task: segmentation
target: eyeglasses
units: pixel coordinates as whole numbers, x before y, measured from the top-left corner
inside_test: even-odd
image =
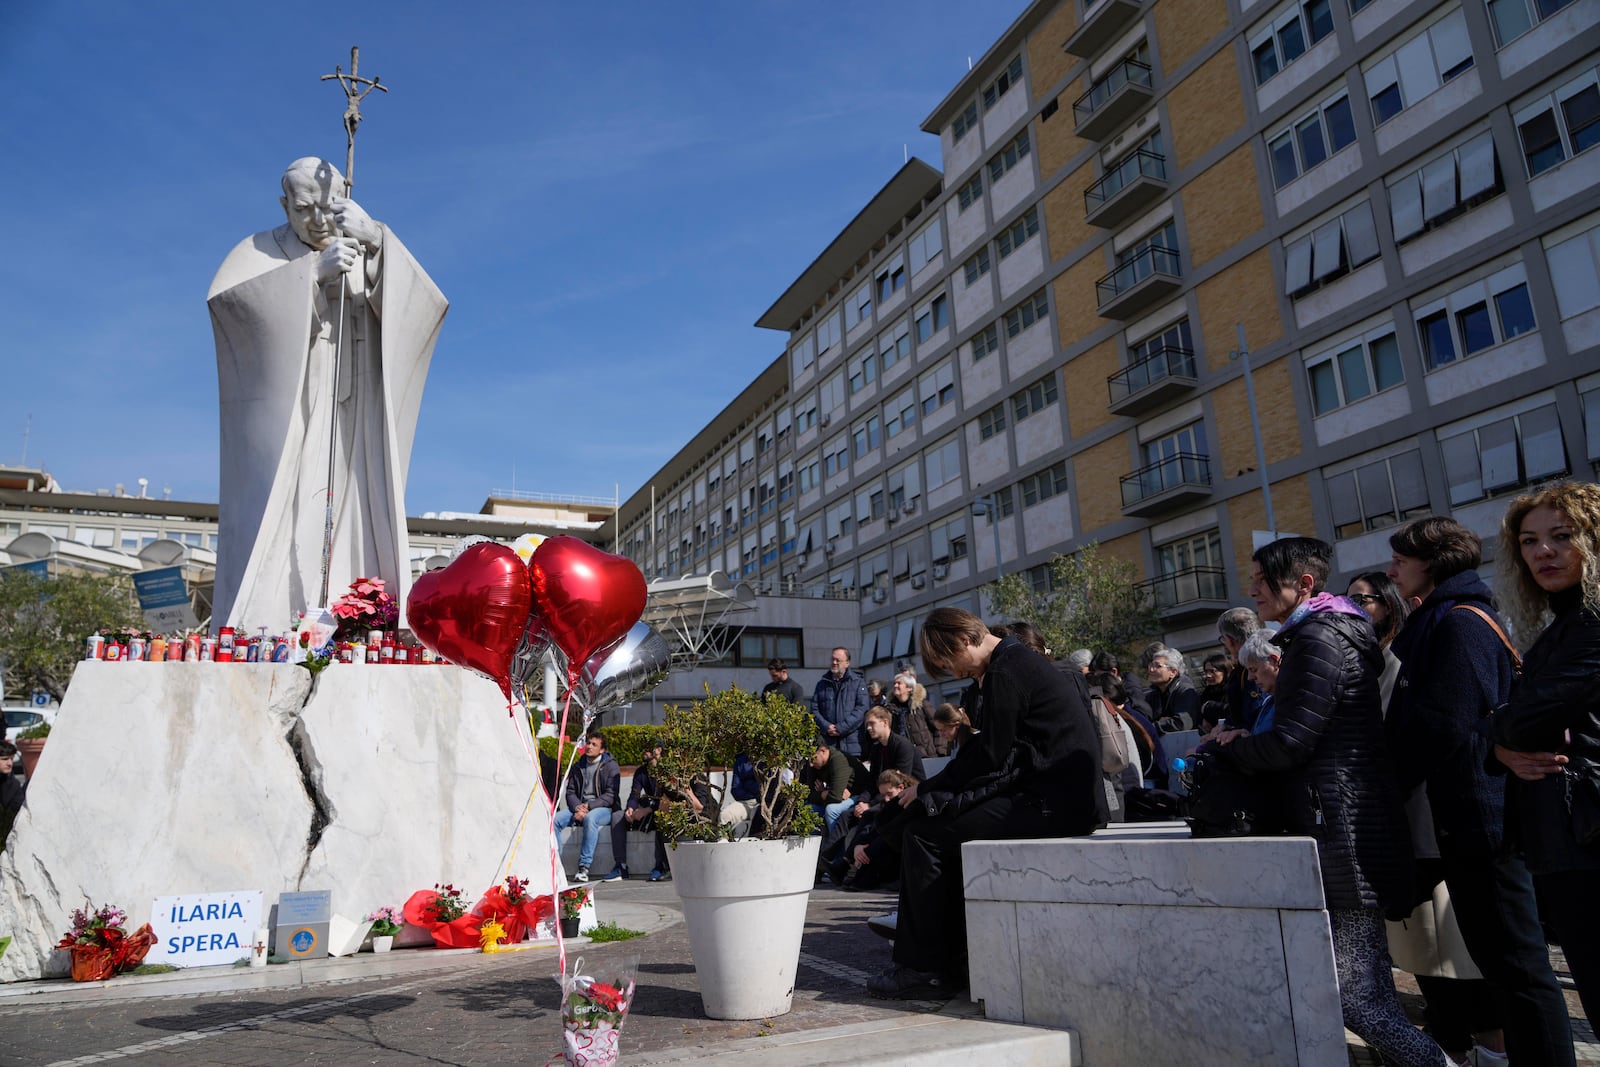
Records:
[[[1346,598],[1357,604],[1362,606],[1374,604],[1381,604],[1384,599],[1381,595],[1371,594],[1349,593]]]

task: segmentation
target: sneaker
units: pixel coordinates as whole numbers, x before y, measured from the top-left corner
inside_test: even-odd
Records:
[[[590,872],[588,867],[579,867],[574,875],[572,880],[576,883],[586,883],[590,881]]]
[[[934,972],[922,971],[895,964],[882,973],[871,978],[866,983],[867,993],[882,999],[945,1000],[956,995],[963,986],[957,981]]]
[[[866,922],[870,930],[879,936],[892,941],[896,939],[897,931],[898,910],[888,914],[871,918]]]
[[[659,869],[654,869],[648,877],[648,881],[653,883],[657,882],[672,881],[672,876],[670,871],[663,871]]]
[[[629,878],[627,867],[619,864],[613,867],[611,871],[605,875],[603,881],[609,882],[619,880],[625,880]]]

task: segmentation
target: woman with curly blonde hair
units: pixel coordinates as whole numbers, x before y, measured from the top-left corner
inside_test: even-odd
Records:
[[[1502,524],[1500,562],[1504,572],[1503,592],[1513,620],[1527,634],[1548,616],[1550,620],[1528,652],[1508,703],[1494,713],[1495,755],[1515,776],[1508,783],[1506,812],[1508,837],[1520,846],[1536,882],[1546,918],[1562,946],[1587,1015],[1600,1019],[1600,925],[1593,921],[1592,902],[1600,890],[1600,484],[1560,483],[1514,499]]]

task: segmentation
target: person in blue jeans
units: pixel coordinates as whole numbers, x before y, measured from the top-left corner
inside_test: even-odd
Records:
[[[590,880],[590,869],[602,830],[610,825],[615,811],[620,808],[620,766],[605,749],[605,740],[599,733],[592,733],[585,739],[584,754],[573,767],[568,776],[565,796],[567,808],[556,814],[554,822],[558,845],[563,841],[566,830],[576,823],[583,827],[584,835],[574,882],[583,883]]]
[[[856,767],[844,752],[820,739],[807,767],[801,769],[800,782],[809,788],[808,803],[825,820],[824,837],[830,837],[837,821],[855,805],[851,787]]]

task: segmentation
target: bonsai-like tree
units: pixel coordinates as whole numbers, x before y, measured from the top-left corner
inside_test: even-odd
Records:
[[[669,705],[660,738],[665,750],[658,766],[663,785],[670,794],[689,796],[698,779],[703,788],[710,767],[733,767],[738,756],[745,755],[755,767],[758,780],[759,811],[753,819],[751,837],[760,840],[778,840],[793,835],[806,835],[821,824],[814,811],[805,803],[806,791],[798,782],[798,771],[815,750],[816,724],[805,706],[774,695],[765,699],[735,686],[697,701],[687,709]],[[712,790],[713,803],[697,814],[688,803],[675,802],[664,807],[656,816],[657,827],[670,840],[718,841],[730,837],[732,826],[719,821],[727,790],[726,784]]]
[[[1037,593],[1022,574],[1009,575],[985,587],[992,612],[1005,620],[1022,619],[1034,624],[1055,654],[1063,656],[1078,648],[1109,652],[1124,660],[1131,650],[1162,630],[1149,590],[1139,584],[1139,574],[1133,564],[1102,554],[1093,542],[1072,555],[1055,555],[1049,562],[1051,579],[1049,591]]]
[[[53,578],[12,570],[0,577],[0,656],[3,660],[8,691],[44,690],[59,702],[63,695],[78,660],[83,658],[85,637],[100,630],[143,625],[130,582],[122,578],[67,573]]]

